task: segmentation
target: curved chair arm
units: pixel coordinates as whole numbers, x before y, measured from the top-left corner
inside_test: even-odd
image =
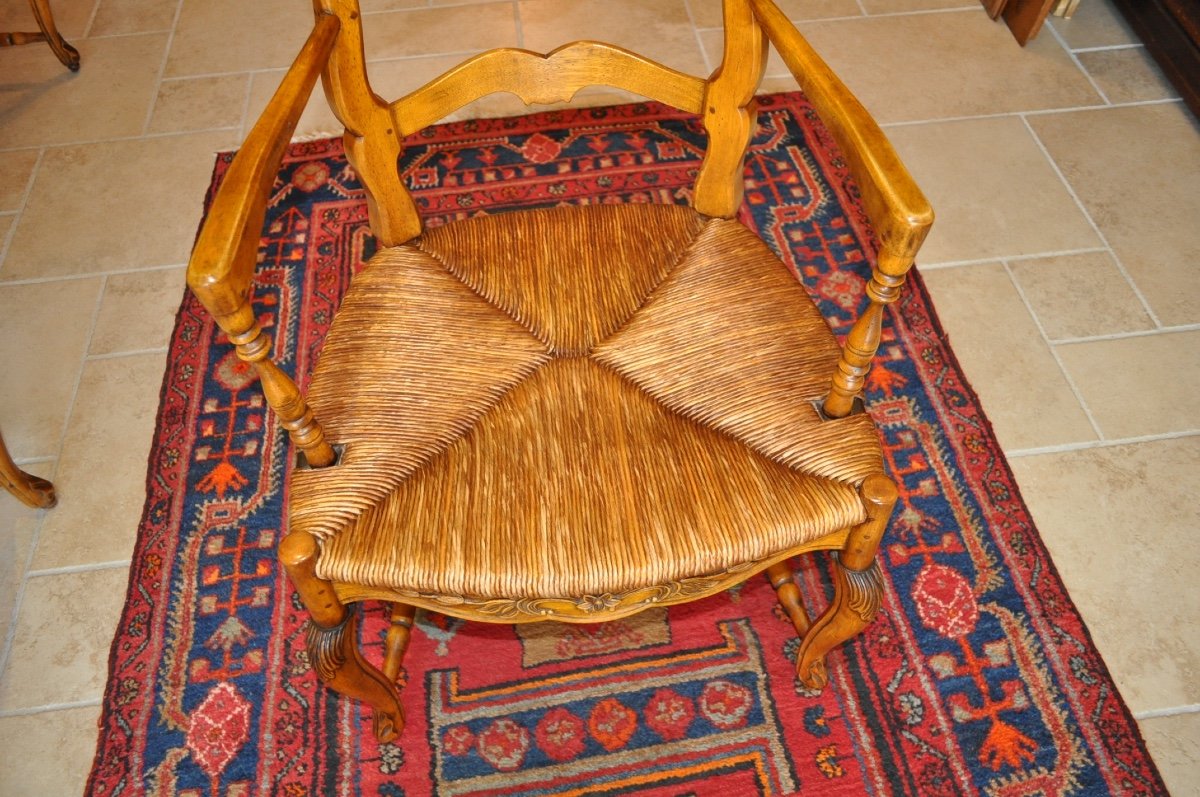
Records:
[[[884,307],[897,299],[906,276],[933,221],[933,210],[873,118],[771,0],[751,0],[756,18],[838,144],[861,191],[862,200],[880,245],[877,265],[865,289],[870,302],[848,333],[838,367],[831,380],[831,389],[822,406],[823,413],[830,418],[843,417],[857,410],[857,400],[880,342]]]
[[[237,347],[239,357],[255,366],[267,400],[313,466],[331,465],[335,456],[293,381],[269,359],[270,338],[261,332],[251,305],[251,285],[268,201],[284,152],[340,30],[340,21],[333,15],[320,15],[310,36],[231,165],[217,193],[194,248],[187,271],[188,285]]]
[[[908,270],[933,221],[933,210],[873,118],[771,0],[751,0],[756,18],[838,144],[861,191],[863,202],[881,245],[880,268],[889,276],[902,276]]]

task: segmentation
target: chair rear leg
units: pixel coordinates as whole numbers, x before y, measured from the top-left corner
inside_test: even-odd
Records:
[[[373,709],[373,730],[380,743],[394,740],[405,725],[404,714],[394,681],[364,659],[359,652],[357,641],[358,612],[343,605],[335,594],[332,583],[315,575],[315,567],[319,549],[313,536],[304,531],[288,534],[280,544],[279,557],[310,615],[307,644],[310,661],[319,678],[336,691],[369,704]]]
[[[862,484],[861,493],[867,512],[867,520],[852,529],[843,550],[835,555],[835,596],[830,605],[803,637],[797,660],[797,675],[806,687],[820,690],[828,683],[824,657],[830,650],[857,635],[873,620],[881,602],[883,589],[881,572],[875,561],[875,555],[897,498],[896,486],[889,478],[880,475],[870,477]]]
[[[399,603],[393,603],[391,607],[391,614],[390,623],[385,642],[385,657],[383,671],[390,681],[394,683],[398,677],[402,662],[410,640],[416,608],[410,605]]]

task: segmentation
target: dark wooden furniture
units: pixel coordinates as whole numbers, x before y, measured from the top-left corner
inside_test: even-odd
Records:
[[[39,29],[38,33],[24,32],[0,33],[0,46],[11,46],[46,41],[58,59],[73,72],[80,68],[80,54],[75,48],[66,42],[58,31],[55,24],[48,0],[28,0]]]
[[[278,554],[312,619],[307,645],[314,670],[331,687],[373,705],[375,734],[386,741],[401,731],[404,716],[396,681],[416,607],[488,622],[595,622],[704,597],[765,571],[802,639],[797,661],[799,679],[814,689],[825,685],[824,654],[867,626],[880,604],[882,584],[874,557],[897,494],[883,467],[878,434],[857,400],[880,339],[883,312],[898,296],[933,213],[879,128],[770,0],[726,0],[723,62],[708,80],[686,75],[610,44],[575,42],[546,55],[506,48],[478,55],[393,103],[382,101],[368,86],[356,0],[317,0],[314,31],[225,177],[190,260],[188,283],[259,377],[266,397],[307,464],[291,473],[288,532]],[[396,167],[404,138],[485,94],[508,90],[530,104],[564,101],[589,84],[612,84],[700,115],[710,136],[691,207],[634,205],[573,207],[481,217],[425,231]],[[743,155],[755,127],[754,93],[764,71],[768,42],[774,44],[838,142],[855,175],[881,247],[862,314],[841,348],[803,289],[761,241],[734,220],[742,199]],[[248,299],[266,203],[286,144],[319,75],[345,131],[347,153],[368,191],[371,227],[381,249],[354,282],[337,313],[305,397],[270,357],[273,348]],[[836,593],[831,605],[810,622],[788,566],[790,556],[822,549],[836,551]],[[356,601],[385,600],[394,606],[382,668],[366,661],[356,645]]]
[[[1132,27],[1195,116],[1200,120],[1200,4],[1193,0],[1113,0],[1116,6]]]

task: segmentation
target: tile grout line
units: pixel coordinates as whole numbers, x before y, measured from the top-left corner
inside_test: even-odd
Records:
[[[94,0],[88,20],[85,26],[83,38],[87,39],[100,37],[92,37],[91,32],[96,20],[102,0]]]
[[[244,76],[245,83],[243,100],[240,119],[237,128],[240,140],[239,145],[239,149],[247,137],[249,132],[248,128],[253,85],[254,83],[254,74],[248,71]]]
[[[38,706],[15,709],[0,710],[0,718],[9,718],[27,716],[79,708],[86,708],[102,706],[103,698],[92,698],[84,700],[45,704]]]
[[[1104,440],[1087,441],[1021,449],[1005,450],[1004,454],[1007,458],[1014,459],[1052,454],[1067,453],[1096,449],[1101,449],[1171,440],[1184,439],[1200,436],[1200,429],[1196,429],[1123,438],[1112,438]]]
[[[1075,51],[1073,51],[1053,25],[1047,26],[1054,38],[1066,53],[1073,63],[1081,72],[1103,100],[1106,106],[1112,106],[1113,104],[1111,100],[1079,59]]]
[[[171,25],[168,32],[163,54],[154,82],[150,103],[143,122],[142,133],[146,136],[150,131],[150,127],[157,105],[162,86],[163,79],[172,48],[176,30],[182,11],[182,0],[176,0],[176,6]]]
[[[17,228],[28,205],[36,179],[46,151],[44,147],[39,149],[22,194],[14,213],[14,220],[6,234],[0,242],[0,280],[3,280],[4,265],[7,261],[7,256],[11,247],[11,243],[15,238]]]
[[[9,280],[0,279],[0,288],[16,286],[43,284],[81,279],[134,274],[149,272],[186,268],[187,263],[174,263],[170,264],[161,264],[137,268],[127,268],[39,277],[20,278]]]
[[[1006,260],[1002,260],[1001,264],[1011,283],[1034,323],[1044,344],[1050,352],[1094,432],[1100,440],[1104,440],[1105,436],[1083,395],[1061,358],[1059,353],[1054,345],[1050,343],[1043,324],[1034,309],[1026,293],[1013,272],[1010,265]]]
[[[1187,704],[1179,706],[1157,709],[1152,709],[1133,713],[1134,718],[1140,722],[1145,720],[1181,716],[1200,713],[1200,704]]]
[[[1146,45],[1140,43],[1134,43],[1111,45],[1071,48],[1071,51],[1075,53],[1085,53],[1115,51],[1121,50],[1144,49]]]
[[[691,0],[684,0],[684,8],[687,15],[694,39],[700,51],[701,57],[706,69],[707,73],[711,75],[714,69],[707,50],[704,46],[700,28],[696,25],[694,12],[691,7]]]
[[[1018,262],[1055,257],[1101,253],[1112,253],[1108,247],[1086,247],[1077,249],[1055,250],[1025,254],[1007,255],[1001,254],[986,258],[946,261],[937,261],[930,263],[921,262],[917,263],[919,270],[926,271],[991,264],[1003,260]]]
[[[1146,330],[1112,333],[1091,336],[1071,337],[1056,339],[1048,341],[1053,345],[1068,345],[1107,341],[1115,341],[1146,337],[1154,337],[1166,334],[1173,334],[1200,331],[1200,323],[1169,326]]]
[[[512,5],[516,38],[516,45],[519,49],[524,47],[524,36],[523,21],[520,12],[520,5],[519,0],[512,0]]]
[[[107,284],[107,277],[103,277],[98,290],[87,335],[83,347],[83,354],[77,367],[76,378],[67,405],[67,411],[55,450],[55,464],[51,476],[51,481],[55,481],[62,466],[62,455],[66,437],[74,411],[86,363],[86,358],[92,344],[96,325]],[[38,522],[31,538],[29,550],[22,572],[22,576],[14,600],[12,615],[13,619],[5,638],[3,649],[0,653],[0,683],[3,682],[7,667],[15,642],[15,635],[33,562],[44,526],[47,510],[43,510],[43,514]]]
[[[87,140],[71,140],[42,145],[23,147],[0,148],[0,154],[38,149],[46,150],[51,149],[62,149],[102,144],[123,143],[174,138],[186,136],[237,130],[234,125],[222,127],[206,128],[194,130],[147,133],[124,136],[116,136]],[[227,73],[227,75],[236,75],[242,73]]]
[[[51,576],[94,572],[104,570],[127,569],[132,565],[130,559],[81,564],[28,570],[25,578],[30,579]]]
[[[1021,120],[1039,148],[1066,189],[1078,208],[1101,241],[1110,251],[1118,270],[1130,286],[1156,328],[1160,329],[1164,326],[1139,287],[1132,278],[1122,261],[1065,175],[1057,162],[1053,157],[1026,117],[1022,115]]]
[[[1104,104],[1083,105],[1037,109],[1029,109],[969,115],[951,116],[880,123],[880,127],[884,129],[900,127],[942,123],[1009,118],[1014,117],[1042,116],[1075,112],[1089,111],[1182,103],[1182,98],[1171,97]]]
[[[128,357],[151,354],[161,354],[169,351],[169,347],[157,347],[132,350],[126,350],[96,354],[89,354],[84,360],[88,362],[106,361],[120,359]]]

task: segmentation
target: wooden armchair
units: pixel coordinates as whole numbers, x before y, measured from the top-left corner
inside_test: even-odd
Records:
[[[725,59],[708,80],[683,74],[607,43],[575,42],[546,55],[513,49],[487,51],[389,105],[371,91],[366,78],[358,4],[353,0],[315,0],[316,23],[310,38],[228,172],[190,261],[188,283],[261,378],[263,391],[306,462],[290,475],[289,531],[278,554],[312,619],[307,644],[314,670],[330,687],[371,704],[377,738],[388,741],[402,729],[404,715],[396,682],[416,607],[487,622],[595,622],[708,596],[765,570],[802,639],[797,674],[811,688],[825,685],[824,654],[868,625],[880,603],[881,583],[874,556],[897,494],[883,467],[878,436],[858,397],[879,340],[883,308],[895,299],[932,220],[930,207],[871,118],[769,0],[725,0]],[[710,136],[691,207],[643,205],[569,207],[480,217],[425,231],[396,167],[404,137],[491,92],[508,90],[530,104],[564,101],[592,83],[620,87],[698,114]],[[851,164],[881,246],[865,309],[842,349],[800,285],[757,237],[732,219],[741,203],[744,153],[755,127],[754,97],[770,41],[779,49]],[[248,299],[266,201],[284,149],[318,76],[345,130],[347,154],[368,191],[370,223],[381,248],[348,290],[305,394],[274,364]],[[837,551],[836,595],[831,605],[810,624],[787,563],[791,556],[820,549]],[[385,600],[394,607],[381,670],[363,659],[356,643],[356,601]]]

